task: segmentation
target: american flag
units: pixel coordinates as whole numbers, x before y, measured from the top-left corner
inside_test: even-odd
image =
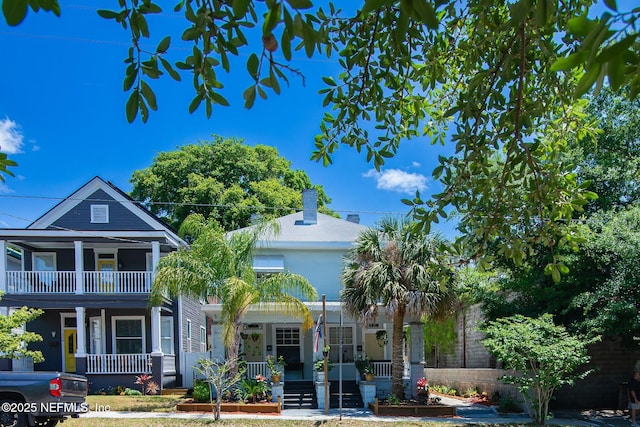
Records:
[[[322,330],[323,316],[321,315],[320,314],[316,325],[314,336],[314,352],[318,352],[319,351],[320,341],[322,338]]]

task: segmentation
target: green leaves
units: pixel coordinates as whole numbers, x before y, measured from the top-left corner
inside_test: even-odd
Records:
[[[486,337],[483,343],[492,354],[504,363],[506,369],[512,370],[514,374],[508,374],[500,378],[505,384],[516,384],[524,398],[535,425],[544,425],[548,412],[548,406],[555,390],[564,385],[572,385],[576,379],[584,378],[590,371],[578,373],[578,369],[589,362],[588,345],[598,341],[600,337],[590,338],[581,337],[569,334],[563,326],[555,326],[551,315],[543,315],[537,318],[530,318],[520,315],[490,321],[482,330]]]
[[[13,26],[17,26],[25,19],[29,6],[34,12],[38,12],[41,9],[45,11],[51,12],[58,17],[60,16],[60,9],[58,0],[2,0],[2,13],[8,25]]]

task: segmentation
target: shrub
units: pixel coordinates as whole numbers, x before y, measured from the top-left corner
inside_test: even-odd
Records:
[[[267,380],[264,376],[259,375],[254,379],[243,379],[238,383],[237,394],[239,399],[248,403],[252,403],[267,399],[267,394],[270,390]]]
[[[499,404],[497,410],[502,413],[514,413],[522,412],[521,408],[510,395],[505,395],[500,398]]]
[[[202,381],[196,381],[194,385],[193,392],[193,397],[195,402],[202,403],[210,403],[210,393],[209,386],[206,382]]]
[[[142,392],[141,391],[129,388],[125,388],[124,393],[127,396],[141,396],[142,394]]]

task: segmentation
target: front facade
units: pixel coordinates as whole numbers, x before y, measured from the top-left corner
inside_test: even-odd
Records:
[[[279,231],[275,237],[259,244],[254,260],[254,269],[258,275],[287,271],[305,276],[317,290],[320,296],[326,295],[326,323],[327,335],[322,337],[318,345],[314,347],[315,329],[303,331],[300,319],[252,307],[243,320],[243,327],[241,351],[247,362],[248,375],[267,374],[264,362],[267,355],[283,356],[286,362],[284,381],[301,380],[312,381],[314,377],[314,362],[322,357],[324,338],[330,347],[329,358],[334,367],[329,373],[329,379],[335,382],[340,376],[345,380],[356,381],[360,379],[355,367],[355,360],[367,356],[373,360],[380,395],[390,392],[391,360],[391,323],[381,310],[377,322],[366,326],[344,313],[338,297],[343,286],[341,276],[344,259],[358,237],[367,227],[359,224],[359,218],[351,214],[346,221],[317,212],[317,195],[314,190],[306,190],[303,194],[303,210],[277,219]],[[213,323],[211,332],[213,356],[221,359],[224,355],[224,347],[221,341],[218,322],[220,310],[220,304],[207,304],[203,308]],[[322,311],[322,301],[306,301],[316,322]],[[423,345],[422,326],[414,325],[411,333],[420,332],[412,344]],[[409,379],[411,370],[408,356],[404,375]],[[421,362],[423,357],[420,351],[415,351],[417,362]],[[423,377],[422,364],[415,374]],[[339,368],[342,359],[342,374]],[[407,344],[407,357],[410,352]]]
[[[4,293],[0,305],[0,314],[7,314],[14,307],[26,306],[43,309],[44,314],[25,326],[27,330],[39,333],[43,338],[43,342],[31,344],[32,349],[42,351],[45,361],[34,365],[32,369],[71,372],[87,375],[91,391],[120,386],[131,387],[136,375],[152,374],[156,383],[163,386],[180,385],[180,354],[186,351],[204,351],[206,347],[205,320],[198,301],[182,298],[151,307],[149,297],[155,269],[161,257],[187,244],[169,228],[113,185],[96,177],[24,229],[0,229],[0,258],[0,292]],[[23,362],[0,359],[0,369],[15,369]]]

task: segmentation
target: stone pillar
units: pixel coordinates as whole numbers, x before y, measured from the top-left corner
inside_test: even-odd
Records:
[[[75,354],[76,364],[76,373],[82,375],[86,374],[87,365],[86,342],[85,308],[86,307],[76,307],[76,317],[77,349]]]
[[[76,294],[84,294],[84,272],[83,249],[83,241],[74,241],[75,267],[76,290],[75,291]]]
[[[5,240],[0,240],[0,293],[5,294],[7,290],[7,249]]]
[[[374,403],[376,396],[376,385],[375,381],[367,381],[361,380],[359,384],[360,393],[364,404],[363,408],[368,408],[370,403]]]
[[[271,385],[272,399],[273,402],[278,402],[278,398],[282,402],[284,398],[283,396],[284,392],[284,382],[280,382],[276,383],[272,383]]]
[[[424,377],[424,370],[425,366],[424,355],[424,326],[420,323],[410,323],[410,330],[411,343],[410,352],[410,386],[408,392],[408,397],[414,397],[416,393],[415,386],[418,379]]]

